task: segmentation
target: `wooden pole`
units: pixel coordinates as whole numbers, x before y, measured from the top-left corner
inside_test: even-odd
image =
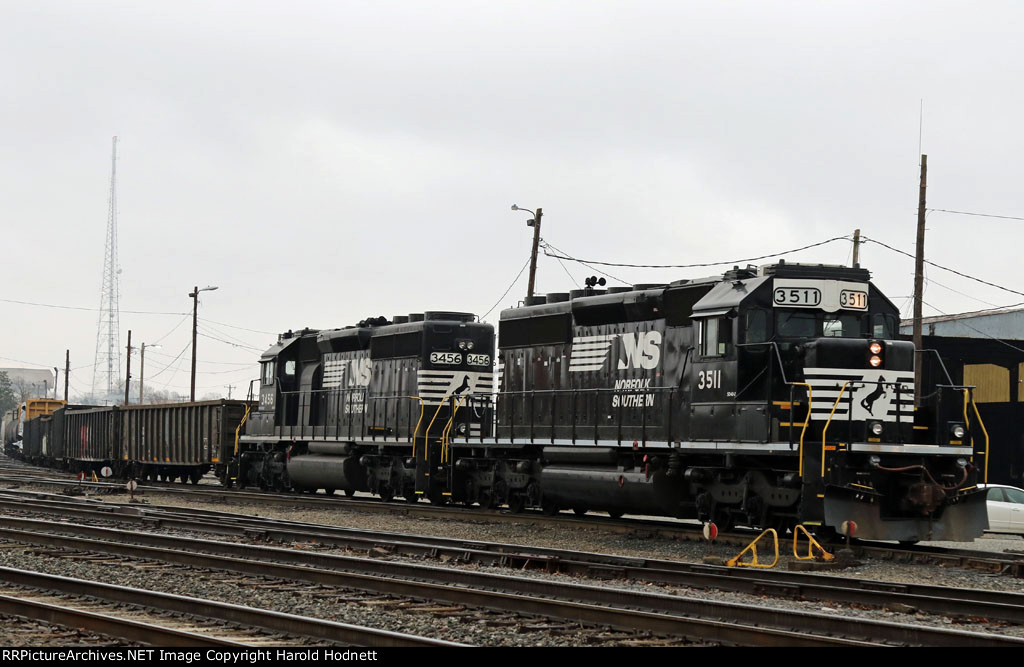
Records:
[[[921,161],[917,231],[915,262],[914,304],[913,323],[913,341],[915,348],[914,398],[916,407],[920,405],[922,381],[923,344],[922,327],[923,273],[926,208],[927,166],[927,155],[921,154]]]

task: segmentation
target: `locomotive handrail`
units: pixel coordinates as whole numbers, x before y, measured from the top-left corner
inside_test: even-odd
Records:
[[[989,436],[978,409],[973,394],[972,387],[965,386],[962,389],[964,397],[964,413],[966,434],[970,433],[969,429],[970,425],[968,419],[968,403],[972,407],[985,437],[985,465],[983,471],[983,482],[988,483],[989,441]],[[972,447],[972,453],[971,460],[973,463],[974,455],[973,437],[971,441]]]
[[[833,405],[832,410],[823,428],[822,443],[823,442],[821,460],[821,476],[823,480],[825,476],[826,440],[827,432],[835,411],[850,381],[846,381],[842,386],[838,395]]]
[[[968,390],[970,397],[970,401],[982,430],[985,437],[985,455],[984,478],[984,483],[988,484],[989,451],[990,440],[989,439],[989,435],[980,414],[973,396],[973,392]]]
[[[243,416],[235,430],[234,447],[233,455],[237,457],[239,452],[239,443],[240,431],[242,427],[246,422],[251,410],[251,403],[247,402]]]
[[[462,404],[465,400],[466,396],[451,396],[450,399],[454,401],[450,417],[442,433],[441,446],[442,444],[441,455],[441,464],[449,461],[450,434],[453,426],[455,417]]]
[[[420,415],[412,435],[412,458],[415,459],[416,453],[416,442],[417,440],[419,427],[422,422],[422,420],[425,408],[424,402],[422,398],[418,396],[407,396],[406,398],[418,400],[420,405]],[[428,435],[425,433],[425,448],[427,445]]]
[[[785,370],[777,342],[773,340],[760,342],[734,344],[737,347],[747,347],[762,346],[771,347],[775,353],[775,357],[778,362],[782,379],[784,385],[788,385],[792,384],[786,377]]]
[[[549,425],[536,425],[531,410],[528,442],[536,442],[538,438],[549,439],[542,434],[535,433],[539,429],[543,429],[549,433],[551,442],[555,440],[555,429],[560,427],[568,429],[573,443],[578,438],[575,415],[575,402],[578,395],[592,396],[595,412],[597,407],[597,401],[602,394],[621,395],[668,394],[669,402],[664,408],[667,416],[662,427],[666,428],[666,440],[671,439],[671,433],[666,424],[671,424],[671,401],[678,387],[665,385],[654,387],[629,388],[599,387],[583,389],[557,389],[525,390],[498,392],[496,396],[508,399],[509,408],[502,422],[508,426],[510,440],[515,441],[516,413],[517,398],[529,398],[534,408],[538,398],[566,396],[572,397],[574,404],[574,417],[570,425],[560,425],[553,422]],[[622,442],[623,426],[641,429],[641,437],[634,440],[647,442],[648,418],[646,401],[636,406],[616,405],[616,421],[610,427],[615,429],[615,437],[618,442]],[[623,424],[623,411],[631,406],[640,410],[638,423]],[[599,420],[593,419],[594,443],[599,441],[601,424]]]
[[[813,388],[809,383],[797,382],[789,383],[790,386],[803,386],[807,387],[808,395],[808,402],[807,411],[804,423],[802,427],[799,444],[798,457],[799,474],[802,479],[803,475],[803,457],[804,437],[810,422],[813,403]],[[790,422],[792,425],[793,404],[791,391],[790,412]]]

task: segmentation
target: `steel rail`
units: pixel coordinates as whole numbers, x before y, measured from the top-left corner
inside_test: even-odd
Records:
[[[807,612],[777,609],[651,593],[371,559],[167,536],[147,535],[112,529],[7,519],[1,524],[41,525],[50,530],[110,538],[116,542],[0,528],[0,536],[16,541],[131,556],[206,568],[210,568],[395,594],[610,625],[614,627],[751,645],[849,645],[878,644],[959,646],[1024,645],[1024,639]],[[184,547],[232,556],[180,551]],[[130,543],[169,545],[175,548],[146,546]]]
[[[162,626],[81,609],[76,609],[60,605],[8,595],[0,595],[0,614],[13,615],[46,623],[90,631],[129,641],[152,645],[183,647],[246,647],[245,643]]]
[[[371,628],[203,599],[41,573],[4,567],[0,567],[0,581],[11,584],[164,610],[191,616],[198,616],[265,630],[296,635],[338,643],[348,643],[364,646],[460,646],[450,642]]]
[[[207,497],[209,502],[249,502],[288,507],[320,507],[402,515],[411,515],[450,519],[481,520],[522,524],[558,525],[595,528],[619,533],[647,535],[702,542],[700,527],[665,521],[641,519],[618,520],[597,516],[582,518],[567,516],[546,516],[539,512],[511,513],[502,511],[486,510],[351,498],[261,493],[225,489],[221,487],[176,486],[140,486],[138,492],[150,491],[175,495]],[[1005,572],[1017,577],[1024,577],[1024,556],[1009,558],[1006,554],[940,547],[923,546],[901,547],[855,541],[853,545],[854,553],[871,555],[886,559],[906,559],[966,567],[976,566],[994,572]],[[730,535],[719,534],[718,541],[724,544],[746,545],[752,539],[745,532]],[[94,483],[81,483],[88,488],[124,493],[123,485],[104,482]],[[32,483],[66,487],[74,480],[31,478]]]
[[[868,605],[884,609],[898,603],[935,614],[983,617],[1024,625],[1024,595],[1010,592],[841,578],[804,572],[740,570],[718,566],[580,552],[551,548],[361,530],[261,518],[172,507],[104,507],[105,511],[82,509],[80,504],[59,502],[18,505],[0,496],[0,507],[15,507],[28,511],[50,511],[66,516],[167,528],[174,528],[283,542],[309,542],[370,552],[381,548],[396,554],[434,558],[445,556],[458,561],[517,568],[537,568],[600,579],[626,579],[659,584],[718,589],[751,594]],[[120,509],[128,509],[132,514],[122,514]]]

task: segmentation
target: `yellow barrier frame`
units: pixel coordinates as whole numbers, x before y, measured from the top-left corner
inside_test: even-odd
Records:
[[[803,525],[797,524],[794,529],[793,552],[795,559],[800,560],[810,560],[815,559],[814,550],[815,546],[820,552],[820,558],[825,561],[830,561],[834,560],[835,556],[826,550],[817,541],[806,529]],[[798,545],[799,537],[801,532],[808,537],[808,551],[806,556],[800,556],[798,552]]]
[[[775,567],[779,560],[778,534],[775,529],[769,528],[764,531],[741,551],[738,555],[728,561],[726,565],[730,567],[754,567],[768,569]],[[757,544],[763,537],[771,532],[773,537],[774,553],[774,561],[769,565],[759,563],[757,555]],[[749,551],[752,555],[752,561],[748,562],[743,562],[739,559]]]

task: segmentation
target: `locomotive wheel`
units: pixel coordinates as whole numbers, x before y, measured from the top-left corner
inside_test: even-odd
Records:
[[[343,490],[346,497],[352,497],[355,495],[355,491],[356,490],[347,488]]]
[[[405,501],[410,504],[415,504],[419,502],[420,496],[416,494],[414,490],[406,491],[403,497]]]
[[[325,495],[329,496],[333,496],[335,493],[335,489],[331,488],[325,488],[324,491]],[[315,494],[315,489],[314,492]]]
[[[393,490],[389,487],[384,487],[379,490],[378,494],[383,502],[389,502],[393,499],[394,495]]]
[[[624,514],[624,512],[617,510],[608,510],[607,512],[609,516],[613,519],[620,519]]]
[[[586,515],[588,511],[588,509],[584,507],[576,507],[572,509],[574,510],[573,511],[576,515],[581,516]]]
[[[199,470],[195,470],[190,473],[189,479],[193,485],[198,485],[202,476]]]
[[[511,493],[508,502],[508,507],[510,512],[516,514],[521,513],[525,507],[525,499],[523,495],[516,493]]]
[[[543,513],[548,516],[553,516],[559,513],[560,509],[557,504],[552,501],[546,500],[542,500],[541,505],[541,509]]]

